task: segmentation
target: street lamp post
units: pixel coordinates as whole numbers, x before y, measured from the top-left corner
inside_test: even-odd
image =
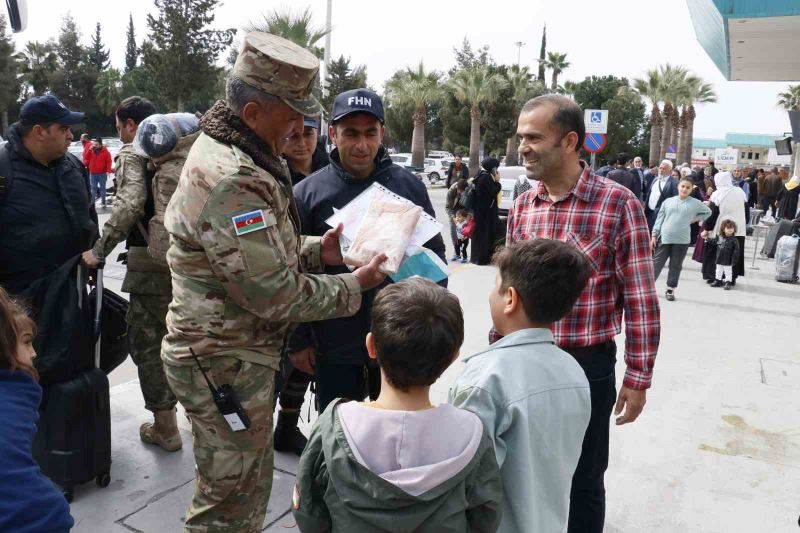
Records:
[[[329,71],[331,56],[331,32],[332,10],[332,0],[327,0],[326,29],[323,65],[321,76],[321,87],[323,96],[327,96],[328,92],[327,87],[327,75]],[[321,122],[321,131],[326,137],[328,134],[327,122],[323,114],[320,118]]]
[[[518,41],[514,43],[518,48],[518,58],[517,65],[519,68],[520,64],[521,52],[521,47],[525,45],[526,43],[519,41]]]

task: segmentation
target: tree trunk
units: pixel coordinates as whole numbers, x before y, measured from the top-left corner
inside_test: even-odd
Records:
[[[650,147],[648,161],[648,165],[658,164],[661,144],[660,140],[662,124],[662,118],[657,103],[654,103],[650,118],[651,126]]]
[[[681,113],[679,121],[680,132],[677,144],[676,160],[677,164],[682,164],[686,162],[685,155],[685,145],[687,138],[687,109],[684,107]]]
[[[677,107],[674,106],[672,116],[672,130],[670,134],[670,141],[668,146],[675,146],[675,151],[676,157],[674,161],[677,162],[678,156],[677,146],[680,127],[680,116]]]
[[[793,170],[792,176],[800,176],[800,157],[798,157],[798,150],[800,150],[800,142],[795,142],[793,148],[793,152],[792,156],[793,160],[792,166]]]
[[[552,75],[551,92],[556,92],[558,88],[558,72],[555,70],[553,70]]]
[[[8,111],[9,110],[5,109],[2,112],[2,133],[5,135],[8,129],[9,123],[8,115]]]
[[[469,165],[470,176],[475,176],[479,168],[480,133],[480,110],[478,104],[474,103],[471,108],[470,115],[471,117]]]
[[[412,117],[414,126],[413,130],[411,148],[412,157],[411,160],[411,165],[415,167],[423,167],[425,154],[425,134],[426,112],[425,108],[421,107],[416,109]]]
[[[184,104],[183,97],[179,95],[177,99],[176,113],[177,112],[184,112]]]
[[[693,105],[691,105],[687,108],[686,121],[684,151],[685,161],[691,165],[693,149],[693,126],[696,115]]]
[[[664,106],[663,115],[663,125],[661,135],[661,143],[658,161],[655,164],[659,164],[661,160],[664,160],[668,148],[672,133],[672,112],[673,108],[671,104],[667,102]]]
[[[515,137],[509,137],[507,141],[506,158],[505,166],[517,166],[519,163],[518,150],[518,146]]]

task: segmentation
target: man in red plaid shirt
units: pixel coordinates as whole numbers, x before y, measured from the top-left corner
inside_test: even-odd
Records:
[[[643,409],[659,342],[660,328],[659,305],[655,289],[648,227],[641,203],[628,189],[595,175],[578,156],[585,134],[582,109],[573,101],[560,95],[546,95],[530,100],[522,109],[518,123],[519,150],[529,178],[540,180],[539,186],[519,196],[509,213],[507,243],[534,238],[546,238],[564,241],[580,250],[588,257],[594,272],[573,310],[553,327],[558,346],[573,355],[583,368],[590,383],[592,411],[581,454],[572,482],[568,532],[579,533],[603,532],[605,510],[604,473],[608,465],[609,421],[613,406],[617,425],[633,422]],[[625,360],[627,367],[621,389],[617,398],[615,376],[616,346],[614,338],[621,330],[623,311],[626,325]]]

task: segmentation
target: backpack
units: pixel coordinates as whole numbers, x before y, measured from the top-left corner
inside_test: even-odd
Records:
[[[148,253],[155,263],[167,267],[166,255],[170,245],[169,234],[164,225],[164,217],[169,202],[177,188],[182,169],[192,145],[202,132],[198,131],[189,135],[180,138],[176,146],[168,153],[162,156],[150,158],[150,162],[156,170],[152,182],[152,191],[154,206],[154,213],[148,224],[148,229],[146,238],[148,243]]]
[[[470,210],[474,210],[475,198],[475,185],[471,182],[464,191],[461,195],[459,202],[465,209]]]

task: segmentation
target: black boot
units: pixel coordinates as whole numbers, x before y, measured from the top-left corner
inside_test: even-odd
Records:
[[[719,279],[716,279],[712,285],[711,283],[711,287],[717,288],[723,286],[723,281]]]
[[[284,452],[292,452],[299,456],[301,455],[307,443],[307,439],[297,426],[299,417],[299,412],[286,412],[282,410],[278,415],[278,419],[274,434],[274,450]]]

